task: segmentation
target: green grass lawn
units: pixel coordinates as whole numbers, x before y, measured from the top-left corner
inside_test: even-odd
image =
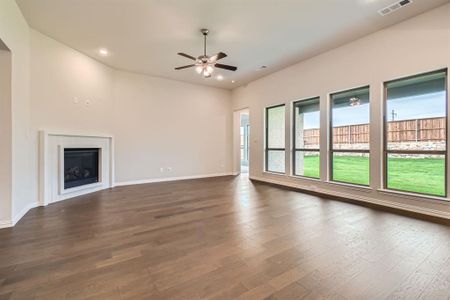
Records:
[[[317,155],[306,155],[304,158],[304,176],[315,178],[320,178],[319,163],[319,156]]]
[[[408,158],[388,158],[388,169],[389,173],[388,182],[388,188],[405,191],[441,196],[445,196],[445,162],[444,158],[420,158],[416,159]],[[333,166],[333,180],[350,183],[368,185],[369,183],[369,158],[356,156],[335,156]],[[319,157],[316,155],[305,156],[304,163],[304,175],[310,177],[319,178]]]

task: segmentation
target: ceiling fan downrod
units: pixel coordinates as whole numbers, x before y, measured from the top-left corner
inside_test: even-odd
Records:
[[[209,30],[207,29],[201,29],[201,33],[203,34],[204,38],[204,56],[206,59],[206,42],[207,36],[209,32]]]

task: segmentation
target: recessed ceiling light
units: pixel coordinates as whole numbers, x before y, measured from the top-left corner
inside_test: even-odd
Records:
[[[225,78],[223,76],[219,74],[219,75],[216,76],[216,79],[221,81],[222,80]]]
[[[109,52],[108,49],[104,48],[100,48],[99,51],[98,51],[101,56],[108,56]]]
[[[231,83],[235,83],[235,80],[232,80]]]

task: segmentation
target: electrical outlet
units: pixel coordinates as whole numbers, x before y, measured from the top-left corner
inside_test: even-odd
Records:
[[[76,104],[80,103],[79,102],[79,98],[78,97],[74,97],[73,99],[73,103]]]
[[[164,173],[164,168],[162,166],[160,169],[161,174],[163,171]]]

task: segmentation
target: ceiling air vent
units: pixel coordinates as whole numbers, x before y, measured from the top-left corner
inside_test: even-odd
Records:
[[[411,1],[413,0],[402,0],[397,2],[396,2],[378,11],[379,14],[383,16],[387,15],[413,2]]]

